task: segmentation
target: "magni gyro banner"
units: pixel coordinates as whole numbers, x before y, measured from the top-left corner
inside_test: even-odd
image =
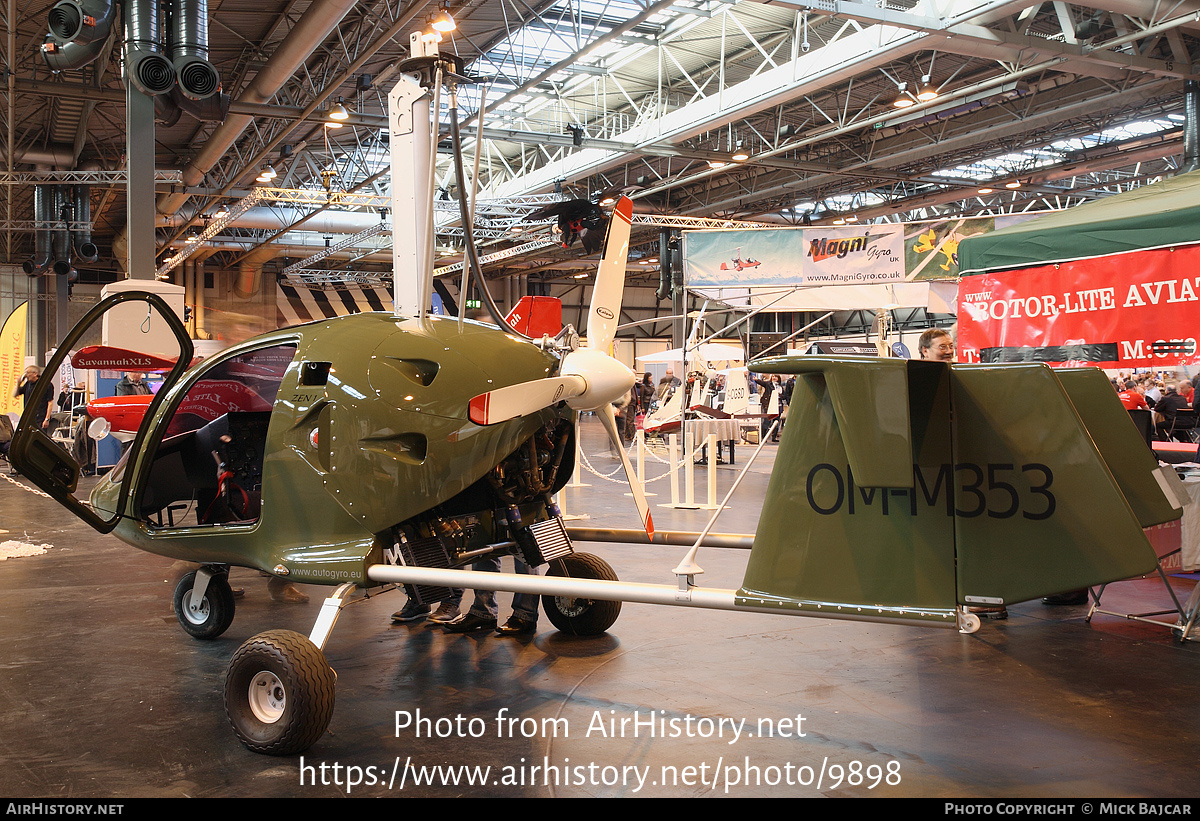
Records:
[[[1196,340],[1200,313],[1200,245],[1138,251],[1025,269],[968,276],[960,280],[958,354],[961,362],[1045,362],[1055,367],[1090,365],[1112,368],[1155,368],[1199,363]]]
[[[684,254],[689,288],[706,288],[880,284],[905,281],[903,225],[865,225],[852,227],[712,230],[684,232]]]

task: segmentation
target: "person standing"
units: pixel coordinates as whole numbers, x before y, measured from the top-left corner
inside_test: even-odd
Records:
[[[36,387],[40,377],[40,369],[35,366],[30,366],[25,369],[25,373],[13,393],[13,398],[23,397],[26,404]],[[48,391],[36,410],[33,417],[36,425],[41,428],[48,427],[50,406],[53,401],[53,391]]]

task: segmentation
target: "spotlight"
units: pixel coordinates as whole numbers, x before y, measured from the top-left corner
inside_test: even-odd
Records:
[[[931,79],[930,75],[926,74],[922,78],[918,93],[916,94],[917,99],[923,102],[938,98],[938,91],[931,83]]]
[[[456,30],[456,23],[449,13],[445,3],[434,17],[431,25],[434,30],[444,34]]]
[[[329,119],[337,121],[344,121],[349,119],[350,114],[344,105],[343,98],[339,97],[336,103],[330,110],[328,114]]]

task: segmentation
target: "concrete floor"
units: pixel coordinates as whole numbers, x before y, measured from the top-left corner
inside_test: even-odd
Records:
[[[45,553],[0,563],[0,796],[62,799],[205,796],[592,796],[1183,797],[1197,795],[1199,643],[1176,643],[1169,630],[1102,615],[1085,624],[1086,607],[1050,608],[1036,601],[1011,607],[1008,621],[986,623],[978,633],[626,604],[608,635],[582,639],[558,634],[544,618],[535,637],[452,636],[430,625],[390,626],[389,615],[404,603],[399,592],[373,596],[345,610],[325,651],[338,676],[336,707],[328,733],[302,756],[276,759],[247,752],[232,734],[221,703],[226,664],[243,640],[272,627],[309,633],[326,588],[308,587],[310,604],[273,604],[259,575],[235,568],[233,583],[247,588],[230,631],[213,642],[191,640],[171,613],[171,563],[100,536],[15,480],[0,485],[0,538],[51,546]],[[566,513],[587,515],[589,525],[632,527],[637,519],[621,484],[584,474],[591,486],[566,491]],[[666,583],[683,548],[585,545],[611,562],[623,580]],[[716,529],[752,533],[773,450],[770,445]],[[746,560],[743,550],[701,551],[704,586],[737,588]],[[1113,585],[1105,605],[1138,611],[1163,607],[1162,584],[1147,580]],[[649,487],[658,528],[700,530],[708,513],[662,508],[670,491],[663,479]],[[589,431],[593,467],[607,474],[617,465]],[[397,715],[419,715],[424,732],[397,728]],[[653,717],[660,732],[632,731],[633,721]],[[722,466],[718,480],[722,494],[735,474]],[[647,475],[659,476],[664,466],[652,460]],[[414,783],[436,766],[431,785]],[[1174,581],[1184,597],[1194,582]]]

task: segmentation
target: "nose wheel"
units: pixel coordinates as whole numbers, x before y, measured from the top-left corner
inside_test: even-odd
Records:
[[[206,640],[214,639],[224,633],[232,623],[235,612],[235,601],[232,589],[228,581],[228,574],[223,570],[215,572],[206,567],[189,573],[180,580],[174,592],[173,606],[178,621],[185,632],[197,639]]]

